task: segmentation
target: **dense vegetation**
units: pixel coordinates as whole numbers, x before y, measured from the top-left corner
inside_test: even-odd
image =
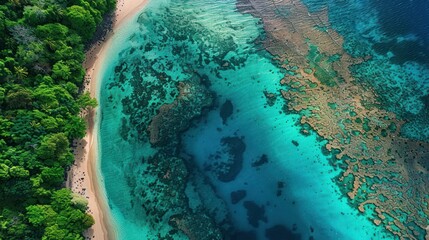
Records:
[[[85,122],[78,114],[83,109],[94,106],[95,102],[89,95],[80,93],[84,76],[82,65],[84,58],[84,46],[93,36],[97,26],[102,20],[103,16],[114,8],[116,0],[0,0],[0,239],[83,239],[82,232],[94,223],[93,217],[85,213],[86,200],[67,189],[63,188],[66,170],[74,160],[71,151],[71,143],[74,139],[83,137],[85,133]]]

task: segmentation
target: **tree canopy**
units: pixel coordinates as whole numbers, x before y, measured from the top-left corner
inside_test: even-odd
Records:
[[[82,92],[84,75],[82,64],[84,57],[84,48],[88,45],[104,15],[113,10],[115,6],[115,0],[16,0],[10,1],[0,0],[0,239],[74,239],[83,239],[82,232],[95,222],[86,212],[87,201],[64,187],[65,172],[73,161],[71,144],[74,139],[83,137],[86,129],[85,121],[79,115],[80,110],[97,106],[96,101],[87,94]]]

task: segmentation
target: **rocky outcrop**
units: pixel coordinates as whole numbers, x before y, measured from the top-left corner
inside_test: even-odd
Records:
[[[189,127],[192,120],[200,116],[203,110],[210,107],[213,102],[213,94],[203,85],[198,77],[195,74],[194,77],[188,80],[179,82],[177,86],[179,93],[175,100],[171,103],[162,105],[158,110],[158,114],[154,116],[148,128],[150,143],[156,146],[162,146],[164,149],[167,145],[173,147],[178,144],[179,135]]]

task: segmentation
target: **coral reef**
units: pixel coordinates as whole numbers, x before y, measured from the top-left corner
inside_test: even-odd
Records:
[[[175,100],[171,103],[162,105],[158,110],[158,114],[153,117],[148,127],[150,143],[156,146],[161,146],[164,148],[169,145],[176,146],[178,143],[178,135],[188,128],[192,119],[200,116],[202,109],[210,107],[213,101],[213,97],[209,90],[204,86],[202,85],[199,79],[196,75],[188,81],[182,81],[178,83],[178,89],[179,93]]]
[[[169,230],[169,236],[178,235],[177,230],[181,231],[190,239],[221,239],[222,233],[227,227],[221,229],[222,223],[228,222],[227,214],[216,216],[221,212],[227,213],[224,205],[215,211],[208,209],[203,205],[197,208],[190,208],[190,202],[194,199],[189,199],[185,192],[189,180],[189,174],[195,174],[193,169],[189,170],[185,165],[185,159],[176,156],[175,154],[180,147],[179,134],[190,126],[191,120],[201,115],[201,111],[212,103],[212,94],[200,84],[197,77],[188,81],[178,82],[179,93],[172,103],[161,105],[159,112],[152,119],[148,127],[148,133],[151,144],[158,147],[154,155],[142,160],[138,167],[138,174],[130,175],[128,179],[129,184],[134,186],[133,193],[135,200],[134,204],[139,204],[144,210],[147,220],[155,230],[162,222],[168,222],[174,230]],[[165,238],[169,237],[160,233],[159,238]]]
[[[223,239],[222,233],[218,230],[216,225],[212,220],[211,218],[206,215],[202,213],[196,213],[192,214],[183,216],[173,216],[170,221],[171,224],[185,233],[189,240],[198,240],[205,239],[209,240],[216,239]]]
[[[269,162],[268,160],[268,156],[265,154],[264,154],[258,159],[253,161],[251,165],[253,167],[259,167],[263,165],[268,163]]]
[[[245,190],[239,190],[231,192],[231,200],[232,204],[236,204],[246,197],[247,194]]]
[[[269,106],[274,106],[274,103],[275,105],[277,99],[277,95],[274,93],[272,93],[265,91],[263,92],[267,100],[268,107]]]
[[[248,222],[254,227],[256,228],[259,227],[259,221],[265,222],[266,223],[268,222],[267,218],[265,214],[265,208],[262,204],[262,206],[257,205],[255,202],[251,201],[245,201],[243,204],[247,211]]]
[[[252,14],[262,20],[267,37],[261,41],[262,46],[272,54],[279,66],[286,70],[286,75],[281,83],[289,89],[281,91],[282,95],[287,101],[287,109],[301,114],[300,123],[304,126],[309,126],[323,138],[327,140],[326,149],[337,157],[333,164],[341,168],[343,173],[338,177],[337,183],[353,205],[377,224],[382,226],[393,234],[403,239],[422,239],[426,233],[429,210],[427,206],[429,195],[426,187],[428,183],[428,170],[429,144],[404,137],[400,133],[405,122],[392,113],[383,108],[376,93],[370,85],[355,80],[350,70],[352,66],[368,60],[372,57],[354,58],[344,51],[342,37],[329,26],[326,8],[318,12],[310,13],[304,4],[296,0],[271,1],[255,0],[242,0],[236,5],[240,11]]]

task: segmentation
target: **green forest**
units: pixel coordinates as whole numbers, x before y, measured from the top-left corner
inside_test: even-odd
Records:
[[[85,212],[87,207],[85,199],[72,193],[69,189],[63,188],[67,170],[74,160],[72,152],[72,141],[85,136],[86,122],[78,115],[81,110],[96,106],[95,100],[90,98],[88,93],[82,93],[85,71],[82,66],[85,50],[93,38],[97,27],[103,21],[103,17],[114,9],[116,0],[0,0],[0,240],[59,239],[84,239],[82,232],[94,223],[93,218]]]

